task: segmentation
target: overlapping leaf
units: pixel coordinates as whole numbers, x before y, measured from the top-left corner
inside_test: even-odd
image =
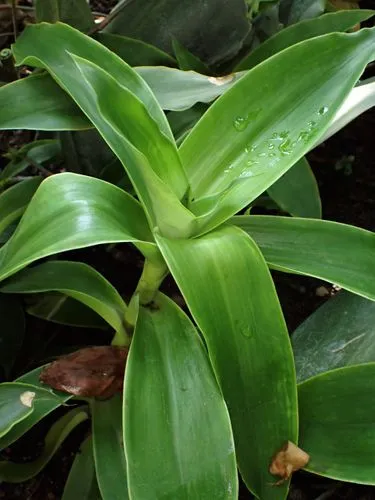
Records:
[[[140,309],[135,332],[130,351],[125,374],[124,409],[124,438],[128,467],[129,492],[131,498],[191,499],[196,498],[237,499],[237,476],[233,441],[228,412],[211,368],[203,345],[192,323],[182,311],[168,298],[160,294],[156,298],[153,308],[148,309],[144,307]]]
[[[259,498],[284,499],[287,491],[287,483],[277,488],[273,486],[274,478],[267,472],[272,456],[288,440],[297,441],[297,421],[296,388],[292,353],[286,327],[269,272],[260,252],[252,240],[237,228],[225,227],[199,238],[191,240],[169,240],[158,237],[158,243],[169,267],[207,344],[209,355],[229,410],[235,441],[238,466],[247,485]]]
[[[375,234],[366,230],[352,226],[328,221],[294,218],[267,216],[236,216],[230,221],[245,230],[257,243],[270,267],[283,271],[313,276],[339,285],[348,290],[368,298],[375,300],[375,287],[373,257],[375,248]]]

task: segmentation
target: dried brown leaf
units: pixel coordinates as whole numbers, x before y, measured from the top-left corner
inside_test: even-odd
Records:
[[[306,466],[310,459],[309,455],[293,443],[289,441],[284,444],[284,446],[273,456],[269,471],[271,474],[279,476],[282,479],[275,484],[278,485],[287,480],[291,477],[292,473]]]

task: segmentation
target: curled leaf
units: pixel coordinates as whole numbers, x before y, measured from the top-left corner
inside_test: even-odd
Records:
[[[275,484],[277,485],[291,478],[292,473],[306,466],[310,459],[309,455],[293,443],[291,441],[287,441],[279,451],[273,457],[269,470],[271,474],[279,476],[282,479]]]
[[[62,357],[53,362],[43,369],[40,375],[40,381],[55,389],[72,394],[76,396],[91,397],[96,397],[102,399],[107,399],[111,397],[116,393],[121,391],[123,387],[123,380],[126,360],[128,352],[127,348],[108,346],[96,346],[94,347],[84,348]]]

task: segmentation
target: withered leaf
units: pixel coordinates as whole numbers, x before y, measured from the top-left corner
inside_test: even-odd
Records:
[[[126,360],[128,352],[128,348],[123,348],[111,346],[97,346],[80,349],[68,355],[61,357],[44,368],[40,375],[40,381],[48,385],[54,389],[78,396],[89,397],[94,397],[102,399],[107,399],[111,397],[116,393],[121,391],[123,387],[123,380]]]
[[[306,466],[310,459],[309,455],[293,443],[289,441],[284,444],[284,446],[273,456],[269,471],[271,474],[279,476],[282,479],[275,484],[277,485],[291,478],[292,473]]]

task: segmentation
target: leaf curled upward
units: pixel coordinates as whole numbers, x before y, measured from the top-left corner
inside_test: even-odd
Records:
[[[271,474],[279,476],[282,479],[274,484],[277,485],[281,484],[291,477],[292,473],[306,466],[309,461],[310,456],[300,448],[290,441],[287,441],[279,451],[273,456],[269,471]]]
[[[125,365],[129,349],[111,346],[96,346],[80,349],[68,355],[61,357],[44,368],[40,375],[40,381],[54,389],[69,393],[76,396],[93,397],[103,399],[109,399],[116,393],[122,391]]]

